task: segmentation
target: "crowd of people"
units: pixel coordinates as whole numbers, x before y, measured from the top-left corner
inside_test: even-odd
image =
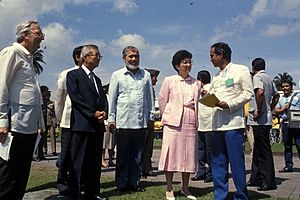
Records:
[[[141,177],[154,176],[151,159],[153,150],[155,111],[155,93],[154,89],[160,70],[140,67],[140,53],[137,47],[128,46],[123,49],[122,56],[124,67],[112,73],[109,84],[104,86],[98,76],[93,72],[102,58],[101,50],[94,44],[87,44],[73,48],[74,67],[63,71],[58,76],[55,102],[50,100],[50,92],[47,86],[40,86],[37,77],[37,73],[33,65],[33,55],[39,48],[41,43],[45,38],[40,25],[37,21],[27,21],[17,25],[16,41],[13,45],[3,49],[0,54],[0,142],[2,146],[0,160],[0,200],[17,200],[23,198],[28,180],[32,159],[41,160],[45,158],[45,145],[49,131],[52,144],[52,154],[56,156],[55,135],[55,128],[58,123],[61,129],[61,150],[56,163],[58,168],[57,183],[58,193],[75,200],[104,200],[109,198],[100,197],[100,187],[101,167],[115,166],[115,184],[117,190],[122,193],[145,191],[140,182]],[[190,74],[193,63],[193,54],[187,50],[179,50],[173,55],[171,65],[175,71],[173,75],[164,78],[158,97],[159,108],[163,125],[163,137],[158,169],[165,173],[166,185],[166,200],[175,200],[173,181],[174,173],[181,172],[182,180],[180,193],[188,199],[197,199],[189,189],[189,181],[204,180],[205,183],[213,182],[215,199],[220,200],[228,199],[228,189],[229,165],[236,191],[233,199],[248,199],[248,187],[256,186],[259,191],[273,190],[277,188],[275,178],[274,162],[270,142],[270,134],[273,112],[282,118],[281,126],[283,135],[285,165],[279,173],[293,172],[292,152],[294,139],[300,159],[300,140],[299,129],[290,122],[291,117],[289,111],[300,110],[300,94],[293,92],[293,83],[284,79],[281,84],[283,92],[281,98],[271,78],[265,73],[266,63],[263,58],[255,58],[252,62],[252,73],[246,65],[236,64],[231,61],[232,50],[227,43],[219,42],[210,46],[210,62],[219,70],[212,79],[209,72],[205,70],[198,71],[197,79]],[[244,151],[245,131],[249,137],[253,134],[251,176],[247,182]],[[200,103],[199,99],[211,96],[218,100],[214,103]],[[107,148],[110,160],[105,162],[105,152]],[[40,137],[40,141],[35,152],[35,142]],[[8,156],[2,156],[4,150],[9,151]],[[245,106],[248,102],[247,118],[245,114]],[[196,175],[190,179],[190,174]],[[116,163],[112,160],[116,156]]]

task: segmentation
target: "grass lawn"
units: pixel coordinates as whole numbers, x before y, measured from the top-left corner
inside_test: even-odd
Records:
[[[110,200],[152,200],[165,199],[165,192],[166,188],[165,181],[147,181],[146,179],[142,179],[142,183],[141,184],[145,187],[146,191],[141,193],[121,193],[116,191],[115,187],[114,176],[103,174],[101,178],[101,195],[105,197],[109,197]],[[40,165],[34,164],[31,169],[31,173],[27,187],[27,192],[37,191],[56,187],[56,182],[57,170],[55,166],[51,165]],[[205,188],[190,187],[191,192],[200,199],[207,200],[213,199],[213,188],[209,186]],[[249,190],[249,199],[255,199],[278,200],[288,200],[284,198],[279,198],[271,197],[267,195]],[[184,197],[179,193],[181,184],[180,182],[174,182],[174,189],[177,200],[185,200],[188,199]],[[233,199],[233,194],[231,191],[230,194],[229,199]],[[45,199],[47,198],[45,195]]]
[[[166,186],[165,181],[160,181],[153,179],[149,179],[154,181],[147,181],[147,179],[142,179],[142,184],[145,188],[147,192],[137,193],[119,193],[115,188],[114,175],[108,175],[104,173],[101,178],[101,196],[108,197],[112,200],[132,200],[136,199],[145,200],[150,200],[165,199],[165,194]],[[39,164],[35,163],[32,166],[29,181],[27,187],[27,192],[37,191],[52,188],[56,188],[56,182],[57,170],[54,164],[49,164],[43,163]],[[190,189],[193,194],[199,198],[197,199],[209,200],[213,199],[213,187],[191,187]],[[278,200],[288,200],[284,198],[279,198],[271,197],[267,195],[253,191],[250,187],[249,194],[249,199],[255,199]],[[184,197],[179,193],[181,184],[180,182],[174,182],[174,188],[176,199],[181,200],[185,200],[188,199]],[[275,153],[282,153],[284,148],[282,143],[277,143],[272,145],[272,151]],[[163,140],[157,139],[154,142],[154,148],[160,148]],[[246,141],[245,147],[246,153],[249,153],[249,145]],[[233,199],[233,193],[230,193],[229,199]]]

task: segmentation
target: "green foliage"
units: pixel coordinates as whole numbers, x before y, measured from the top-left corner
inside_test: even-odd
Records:
[[[46,64],[44,60],[43,61],[44,55],[43,56],[44,51],[40,49],[36,51],[33,55],[33,63],[34,69],[37,74],[39,74],[43,71],[43,67],[42,67],[41,63]]]
[[[287,73],[288,72],[284,72],[281,74],[280,72],[278,75],[274,77],[273,82],[275,83],[277,90],[280,90],[281,92],[281,81],[284,80],[289,80],[294,84],[292,85],[296,85],[295,81],[294,83],[293,80],[292,76]]]

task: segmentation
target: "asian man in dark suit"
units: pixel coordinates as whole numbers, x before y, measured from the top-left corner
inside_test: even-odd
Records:
[[[100,192],[100,176],[101,172],[100,163],[100,154],[102,149],[103,135],[105,130],[104,121],[106,119],[108,107],[106,96],[102,88],[101,80],[92,72],[98,65],[102,56],[101,55],[97,46],[95,45],[86,45],[82,48],[81,55],[81,68],[68,72],[67,77],[67,89],[72,103],[71,122],[72,139],[71,146],[71,155],[72,165],[70,173],[70,191],[72,199],[81,199],[81,192],[84,192],[83,200],[106,200],[106,198],[102,198],[99,196]],[[81,184],[85,186],[83,190]]]

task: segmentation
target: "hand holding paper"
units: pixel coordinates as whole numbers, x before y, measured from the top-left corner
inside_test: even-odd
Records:
[[[205,106],[212,107],[216,107],[217,103],[218,103],[221,101],[213,94],[206,93],[208,94],[204,95],[200,100],[199,98],[199,102],[205,105]]]

